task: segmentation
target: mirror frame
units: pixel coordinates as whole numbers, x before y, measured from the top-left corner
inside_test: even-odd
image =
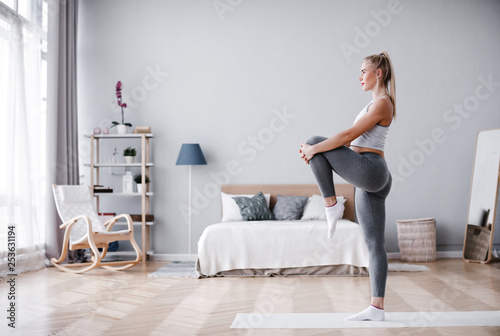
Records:
[[[500,258],[495,258],[492,254],[494,242],[494,234],[496,214],[500,184],[500,163],[497,171],[497,177],[496,186],[495,201],[494,206],[492,210],[492,218],[490,238],[487,254],[486,260],[481,260],[467,259],[465,256],[466,245],[467,239],[467,234],[469,223],[469,219],[473,185],[475,168],[476,168],[477,151],[477,147],[480,134],[485,131],[492,131],[496,130],[500,132],[500,128],[494,129],[482,130],[477,133],[476,139],[476,143],[474,155],[474,159],[472,173],[471,177],[469,198],[467,214],[466,220],[466,224],[463,248],[462,256],[465,261],[470,262],[481,263],[485,264],[495,260],[500,260]]]

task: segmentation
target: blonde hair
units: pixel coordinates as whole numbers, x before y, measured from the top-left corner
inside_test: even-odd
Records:
[[[377,69],[381,69],[383,74],[382,81],[383,84],[386,89],[387,94],[390,98],[392,102],[394,110],[394,119],[396,116],[396,93],[395,80],[394,69],[390,57],[386,51],[383,51],[379,54],[375,54],[365,57],[364,61],[367,61]]]

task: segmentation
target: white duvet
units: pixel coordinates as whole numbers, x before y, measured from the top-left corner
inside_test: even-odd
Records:
[[[201,274],[209,276],[222,271],[237,269],[259,269],[338,265],[346,264],[361,267],[368,267],[368,254],[359,224],[346,220],[339,220],[334,236],[330,240],[327,236],[327,221],[303,221],[245,221],[220,223],[211,225],[204,230],[198,243],[198,259]]]

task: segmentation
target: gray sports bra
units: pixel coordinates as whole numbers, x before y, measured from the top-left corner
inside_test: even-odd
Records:
[[[378,124],[351,142],[351,146],[356,146],[369,148],[384,151],[385,145],[385,141],[389,130],[389,126],[383,126]],[[369,106],[376,100],[371,100],[368,105],[364,107],[355,119],[354,124],[368,112]],[[379,99],[384,99],[388,97],[382,97]]]

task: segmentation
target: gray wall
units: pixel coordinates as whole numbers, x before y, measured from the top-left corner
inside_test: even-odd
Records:
[[[387,49],[393,60],[397,78],[398,117],[391,128],[387,143],[386,157],[395,181],[387,206],[387,251],[398,251],[396,219],[435,217],[437,221],[438,250],[457,251],[462,248],[476,135],[479,130],[500,127],[500,74],[499,61],[500,1],[311,1],[215,0],[183,1],[81,0],[80,5],[78,52],[78,88],[81,162],[88,161],[89,145],[82,135],[121,117],[113,103],[116,80],[123,81],[127,120],[133,124],[151,126],[154,133],[152,187],[155,194],[152,207],[157,220],[152,237],[153,248],[159,253],[187,253],[187,222],[185,212],[188,200],[188,167],[174,165],[182,143],[198,142],[202,147],[209,165],[193,167],[193,248],[205,227],[220,220],[219,184],[224,183],[242,184],[263,183],[315,183],[310,170],[298,157],[298,144],[314,134],[328,136],[351,126],[356,115],[372,97],[361,91],[358,79],[361,62],[364,56]],[[104,202],[104,211],[139,211],[138,207],[129,200],[116,197],[119,203]],[[120,189],[121,177],[105,173],[105,183]],[[107,145],[102,151],[103,160],[108,160],[112,145]],[[118,147],[120,152],[128,143],[121,142]],[[81,168],[88,178],[89,168]]]

